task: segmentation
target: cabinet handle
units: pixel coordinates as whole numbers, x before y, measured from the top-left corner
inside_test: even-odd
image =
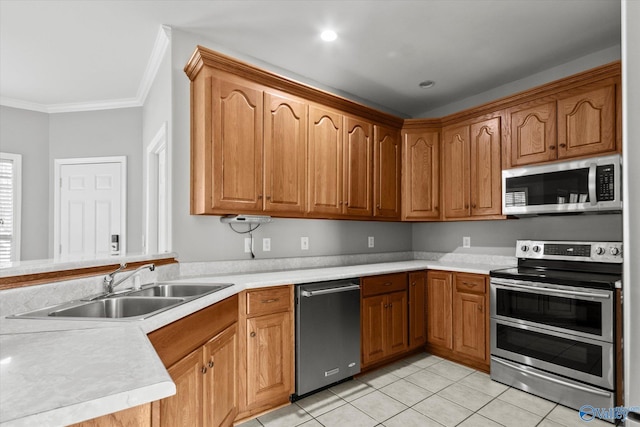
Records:
[[[280,298],[273,298],[275,299],[271,299],[261,300],[261,303],[265,304],[270,303],[276,302],[279,301]]]
[[[213,361],[209,361],[208,363],[208,367],[211,368],[215,367],[214,366],[214,362]]]
[[[475,287],[476,285],[475,283],[463,282],[462,283],[462,284],[468,287]]]
[[[556,146],[554,145],[552,145],[550,146],[549,147],[550,150],[555,150],[556,148]]]
[[[391,286],[392,284],[392,282],[386,282],[382,285],[385,286]]]
[[[252,338],[256,336],[256,333],[255,332],[251,332],[250,334],[250,338],[251,336]]]
[[[206,366],[202,366],[201,371],[202,374],[206,374],[207,370],[207,367]]]

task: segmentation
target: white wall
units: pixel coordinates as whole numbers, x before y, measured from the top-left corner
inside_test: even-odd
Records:
[[[224,51],[214,43],[182,31],[172,30],[173,135],[173,250],[177,252],[181,261],[203,261],[247,259],[249,254],[244,253],[244,236],[235,234],[215,216],[189,216],[190,118],[189,114],[190,104],[189,80],[183,69],[198,44],[223,52],[241,59],[240,55]],[[261,240],[255,244],[257,258],[269,258],[320,255],[334,255],[376,252],[411,251],[411,224],[349,221],[277,219],[272,223],[261,226],[255,233],[255,238],[270,237],[272,250],[267,253],[261,251],[262,245]],[[303,235],[310,237],[310,251],[300,251],[300,239]],[[367,248],[367,236],[375,236],[376,245],[372,250]]]
[[[111,156],[127,156],[127,253],[137,253],[141,252],[142,184],[142,107],[120,109],[51,114],[49,118],[49,164],[51,168],[48,181],[53,182],[53,159],[64,158],[96,157]],[[48,190],[50,199],[49,220],[49,248],[53,247],[53,188],[52,183]],[[51,248],[48,257],[52,259],[53,255]]]
[[[625,406],[629,407],[633,406],[640,407],[640,258],[640,191],[637,186],[640,181],[640,169],[637,164],[640,159],[640,83],[638,79],[640,75],[640,25],[640,0],[623,0],[623,140],[624,166],[623,170],[625,186],[624,191],[625,208],[624,217],[624,303],[625,382]],[[635,420],[627,422],[628,427],[640,427],[640,410],[636,410]]]
[[[49,115],[45,113],[0,106],[0,151],[18,154],[22,154],[22,202],[21,225],[21,260],[32,260],[48,258],[49,173]]]

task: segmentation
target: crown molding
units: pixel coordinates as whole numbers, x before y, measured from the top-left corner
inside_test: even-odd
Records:
[[[171,27],[162,25],[158,32],[150,57],[143,75],[135,98],[128,98],[85,102],[53,104],[42,104],[16,99],[4,97],[0,97],[0,105],[51,114],[58,113],[92,111],[126,108],[139,107],[143,106],[157,74],[165,54],[170,45],[171,35]]]

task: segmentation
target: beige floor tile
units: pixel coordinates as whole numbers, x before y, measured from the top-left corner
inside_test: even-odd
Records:
[[[408,406],[412,406],[417,403],[433,394],[433,393],[408,381],[402,379],[380,389],[380,391],[389,396]]]
[[[352,427],[371,427],[375,426],[379,423],[369,416],[365,414],[350,404],[346,404],[320,416],[317,419],[324,427],[343,427],[347,426]]]
[[[322,424],[315,419],[313,419],[311,420],[306,422],[299,427],[323,427]]]
[[[358,377],[357,379],[362,382],[367,384],[372,387],[378,389],[390,384],[400,379],[399,377],[385,370],[377,370]]]
[[[440,362],[429,366],[425,369],[444,377],[453,381],[458,381],[471,374],[474,373],[474,370],[456,363],[448,361],[442,361]]]
[[[435,393],[447,387],[454,382],[437,374],[432,372],[425,369],[409,376],[405,378],[408,381],[423,388]]]
[[[509,387],[505,385],[491,380],[489,375],[479,372],[475,372],[465,377],[458,382],[461,384],[490,395],[495,397],[501,394],[509,388]]]
[[[346,401],[349,402],[372,392],[376,389],[358,380],[352,380],[350,381],[344,382],[330,388],[330,391]]]
[[[495,422],[476,413],[471,416],[458,425],[458,427],[502,427],[502,425]]]
[[[390,418],[407,409],[409,407],[403,404],[383,393],[376,391],[361,398],[354,400],[351,404],[369,416],[380,422],[382,422]]]
[[[328,390],[323,390],[296,402],[296,404],[314,417],[316,417],[347,403],[347,402]]]
[[[588,425],[588,427],[611,427],[612,424],[599,419],[593,419],[587,423],[580,418],[578,411],[558,404],[547,416],[546,418],[557,423],[567,427],[584,427]]]
[[[257,419],[253,419],[251,420],[250,420],[238,425],[237,427],[262,427],[262,425]]]
[[[565,427],[561,424],[559,424],[546,418],[542,420],[536,427]]]
[[[420,354],[413,355],[407,358],[403,359],[405,361],[418,367],[422,369],[439,362],[445,360],[437,356],[426,353],[418,353]]]
[[[312,419],[312,417],[297,405],[291,404],[259,417],[258,420],[264,427],[291,427],[300,425]]]
[[[495,398],[494,397],[458,383],[455,383],[437,393],[441,397],[445,398],[475,412]]]
[[[439,396],[434,395],[413,406],[415,410],[445,426],[455,426],[462,421],[473,414],[473,412]]]
[[[403,360],[391,364],[387,367],[389,372],[398,377],[403,378],[407,376],[417,372],[423,369],[413,364],[408,363]]]
[[[532,427],[537,425],[542,419],[542,417],[506,402],[495,399],[491,402],[479,410],[477,413],[498,423],[508,427]]]
[[[541,416],[544,417],[556,406],[556,403],[541,398],[517,389],[511,388],[498,396],[498,399],[504,401]]]
[[[442,427],[442,425],[420,413],[410,408],[391,418],[383,423],[384,427]]]

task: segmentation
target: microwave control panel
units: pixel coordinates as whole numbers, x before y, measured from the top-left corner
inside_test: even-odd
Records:
[[[615,176],[615,170],[614,165],[604,165],[602,166],[598,166],[596,170],[596,179],[597,201],[611,201],[615,200]]]

